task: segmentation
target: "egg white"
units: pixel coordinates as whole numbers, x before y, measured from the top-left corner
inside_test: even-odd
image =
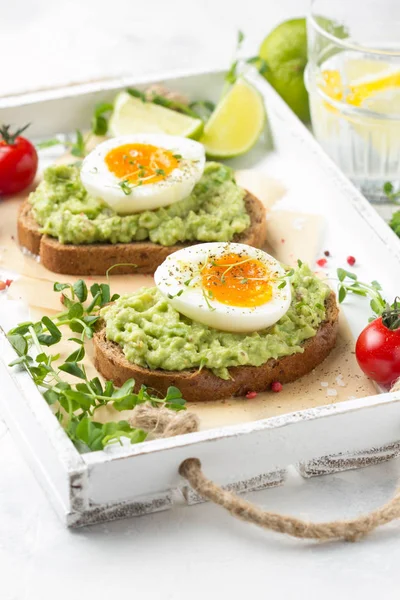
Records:
[[[195,141],[185,138],[163,134],[138,134],[116,137],[100,144],[84,159],[80,174],[82,183],[88,193],[96,198],[100,198],[119,214],[130,214],[154,209],[172,204],[188,197],[203,174],[205,162],[205,153],[203,145]],[[122,180],[109,171],[104,158],[111,150],[123,145],[133,143],[150,144],[183,156],[179,161],[179,167],[173,170],[164,180],[131,188],[131,192],[127,196],[119,184]]]
[[[166,260],[158,267],[154,275],[156,285],[159,290],[177,311],[195,321],[223,331],[238,332],[252,332],[261,330],[273,325],[288,311],[291,301],[291,287],[289,281],[283,288],[279,289],[285,275],[285,270],[280,263],[264,251],[243,244],[233,243],[206,243],[192,246],[178,251],[168,256]],[[272,291],[272,299],[265,304],[255,307],[242,307],[230,306],[205,296],[201,283],[200,268],[204,265],[208,258],[217,258],[227,253],[246,255],[257,259],[263,263],[270,273],[274,275],[271,281]]]

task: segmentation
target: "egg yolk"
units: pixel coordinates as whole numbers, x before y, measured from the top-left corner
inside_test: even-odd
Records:
[[[114,148],[107,153],[104,160],[109,171],[122,180],[126,181],[135,185],[139,185],[152,184],[165,179],[179,164],[179,159],[181,157],[166,149],[149,144],[133,143],[135,144],[127,144]]]
[[[217,258],[209,259],[204,266],[201,273],[203,290],[205,289],[208,297],[227,305],[241,307],[256,307],[264,304],[272,299],[272,288],[271,281],[273,277],[264,263],[254,258],[245,255],[227,254]]]

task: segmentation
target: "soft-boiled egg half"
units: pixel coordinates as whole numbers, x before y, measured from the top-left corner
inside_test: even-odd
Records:
[[[261,330],[274,324],[288,311],[291,301],[291,286],[287,279],[285,270],[278,261],[264,251],[243,244],[233,243],[205,243],[182,249],[172,254],[159,266],[154,275],[156,286],[178,312],[198,322],[220,330],[235,332],[252,332]]]
[[[80,174],[82,183],[89,194],[104,201],[119,214],[127,214],[150,210],[175,203],[189,196],[195,185],[203,174],[205,162],[205,153],[203,145],[195,141],[181,137],[159,134],[138,134],[117,137],[101,143],[84,159]]]

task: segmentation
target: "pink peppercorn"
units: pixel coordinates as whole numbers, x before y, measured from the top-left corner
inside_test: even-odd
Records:
[[[326,258],[322,258],[316,261],[318,266],[323,267],[327,264],[327,260]]]
[[[350,256],[347,257],[347,263],[351,266],[355,266],[353,265],[357,262],[356,261],[355,257],[350,255]]]
[[[271,390],[274,392],[279,392],[283,389],[283,385],[280,382],[276,381],[274,382],[273,382],[271,386]]]
[[[248,399],[253,399],[257,396],[257,392],[253,391],[251,391],[247,393],[245,397]]]

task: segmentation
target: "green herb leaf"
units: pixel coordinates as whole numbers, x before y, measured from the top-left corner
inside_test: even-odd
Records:
[[[81,279],[74,283],[73,288],[74,292],[79,300],[81,302],[85,302],[87,298],[88,294],[86,283],[82,280]]]
[[[84,341],[82,339],[74,337],[70,337],[72,338],[68,338],[68,341],[72,341],[78,344],[83,345],[84,343]]]
[[[49,405],[52,405],[59,401],[59,393],[51,389],[44,391],[43,395]]]
[[[29,328],[33,326],[33,322],[23,322],[14,328],[10,330],[8,335],[20,334],[23,335],[27,334],[29,330]]]
[[[114,390],[114,386],[112,382],[113,381],[106,381],[105,386],[104,392],[104,396],[110,397],[113,396]]]
[[[79,407],[86,411],[90,409],[94,401],[94,397],[92,395],[84,393],[80,391],[71,390],[67,390],[63,392],[63,393],[66,398],[71,400],[75,402]]]
[[[92,390],[96,393],[100,395],[104,394],[103,393],[103,388],[101,383],[98,377],[96,377],[91,380],[90,380],[89,384]]]
[[[258,70],[260,74],[265,75],[269,70],[269,68],[265,60],[263,59],[259,56],[254,56],[247,59],[246,62],[255,66]]]
[[[76,350],[67,357],[66,362],[70,362],[73,363],[81,361],[85,356],[85,350],[83,345]]]
[[[82,132],[78,130],[76,130],[76,140],[71,147],[71,154],[74,156],[82,158],[85,156],[86,152],[85,143]]]
[[[225,81],[229,83],[229,84],[233,84],[236,82],[237,74],[236,76],[236,71],[238,63],[238,60],[235,60],[232,64],[230,68],[227,72],[225,76]]]
[[[91,127],[93,135],[103,136],[107,134],[108,128],[108,119],[104,116],[113,111],[113,105],[110,103],[99,103],[101,104],[96,104],[93,116],[92,115]]]
[[[131,393],[135,384],[135,380],[133,379],[129,379],[119,388],[116,389],[113,394],[113,398],[120,398],[127,395]]]
[[[383,190],[387,196],[390,196],[393,192],[394,188],[393,184],[389,181],[388,181],[384,183]]]
[[[55,138],[40,142],[35,145],[37,150],[40,150],[56,146],[57,145],[63,145],[64,143],[56,138]]]
[[[344,286],[340,286],[339,289],[338,297],[339,303],[342,303],[346,297],[347,293],[346,289]]]
[[[56,282],[53,286],[53,290],[59,292],[69,288],[71,288],[70,284]]]
[[[6,337],[10,343],[15,351],[19,356],[25,356],[28,350],[28,344],[24,337],[22,335],[16,334],[10,334]]]
[[[83,315],[84,311],[83,307],[81,303],[77,302],[77,303],[72,304],[68,311],[68,318],[71,319],[79,318]]]
[[[93,451],[99,450],[103,450],[103,444],[104,432],[102,424],[91,421],[88,417],[83,417],[80,421],[76,428],[75,432],[75,436],[80,440],[85,443],[88,448]]]
[[[132,410],[139,403],[138,395],[136,394],[129,394],[121,398],[118,398],[114,401],[113,406],[117,411],[130,410]],[[114,395],[113,398],[115,397]]]
[[[129,180],[126,179],[119,182],[118,185],[121,189],[125,195],[129,195],[132,193],[133,187]]]
[[[60,366],[59,369],[74,376],[82,379],[86,379],[86,375],[84,371],[77,363],[73,362],[66,362]]]
[[[127,88],[126,91],[132,96],[140,99],[144,102],[146,101],[146,97],[144,93],[137,89],[133,88]]]
[[[375,280],[371,282],[371,285],[375,290],[380,291],[382,290],[382,288],[378,281]]]
[[[187,105],[172,99],[156,94],[154,94],[151,99],[152,103],[160,105],[171,110],[185,114],[194,118],[198,118],[198,115]]]
[[[42,334],[38,335],[38,339],[40,343],[46,346],[50,346],[58,343],[61,339],[62,335],[60,330],[54,322],[49,318],[49,317],[45,316],[42,318],[42,322],[48,330],[49,334]]]
[[[170,402],[174,400],[181,399],[182,399],[182,394],[180,390],[177,387],[173,386],[169,386],[167,390],[167,393],[165,398],[166,402]]]

